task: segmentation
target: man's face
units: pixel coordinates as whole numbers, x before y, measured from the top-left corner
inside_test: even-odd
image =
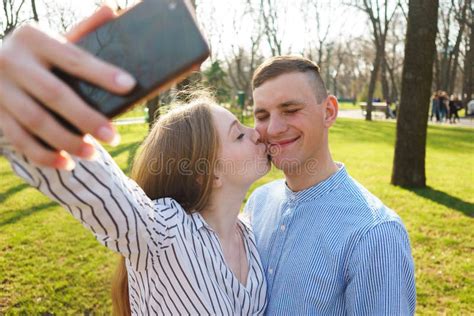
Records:
[[[327,103],[335,103],[337,116],[337,101],[328,98],[318,105],[315,84],[310,74],[298,72],[281,75],[265,82],[253,91],[253,95],[255,106],[254,110],[255,120],[255,127],[269,147],[273,162],[277,168],[281,169],[285,172],[293,172],[298,168],[306,167],[308,163],[318,163],[317,158],[328,151],[327,138],[327,130],[332,123],[326,119]]]

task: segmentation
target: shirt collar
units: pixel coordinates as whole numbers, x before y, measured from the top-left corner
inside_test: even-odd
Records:
[[[202,227],[206,227],[208,229],[212,230],[210,226],[207,224],[202,216],[199,212],[196,211],[191,214],[191,216],[193,221],[195,225],[196,231],[200,230]]]
[[[203,226],[204,227],[209,230],[209,231],[214,232],[214,231],[211,226],[209,226],[205,220],[199,212],[194,212],[192,213],[191,214],[192,220],[194,223],[194,225],[196,232],[200,230]],[[238,223],[238,225],[242,228],[245,235],[247,235],[251,232],[251,228],[249,223],[246,218],[243,218],[239,216]]]
[[[296,203],[301,203],[317,199],[322,196],[332,191],[338,187],[342,182],[348,178],[348,174],[344,164],[337,162],[336,163],[338,170],[328,178],[308,188],[301,191],[292,191],[285,182],[285,195],[287,199],[291,202]]]

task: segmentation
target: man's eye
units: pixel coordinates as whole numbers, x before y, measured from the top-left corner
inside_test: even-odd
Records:
[[[300,110],[298,109],[292,109],[290,110],[286,110],[285,113],[291,114],[296,112]]]
[[[245,135],[246,134],[242,133],[237,137],[237,140],[241,140]]]
[[[267,119],[269,117],[265,116],[259,116],[261,117],[256,117],[256,120],[259,121],[263,121]]]

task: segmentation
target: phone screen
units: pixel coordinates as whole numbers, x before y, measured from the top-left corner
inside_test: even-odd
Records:
[[[196,24],[193,16],[183,0],[145,0],[135,6],[116,19],[107,23],[79,40],[76,44],[100,58],[124,69],[131,73],[137,80],[137,85],[133,91],[127,95],[123,96],[116,95],[92,84],[75,78],[57,69],[52,70],[66,82],[89,104],[107,116],[112,117],[122,112],[128,107],[157,89],[161,85],[182,74],[187,70],[203,62],[209,54],[208,46]]]

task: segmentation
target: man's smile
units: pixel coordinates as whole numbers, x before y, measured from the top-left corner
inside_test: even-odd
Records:
[[[301,136],[297,136],[297,137],[282,139],[283,140],[270,141],[269,144],[269,151],[271,154],[275,154],[288,146],[293,144],[301,138]]]

